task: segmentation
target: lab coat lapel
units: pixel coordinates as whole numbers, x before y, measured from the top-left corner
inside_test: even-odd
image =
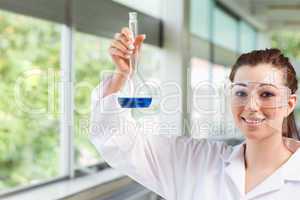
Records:
[[[283,167],[283,171],[284,179],[288,181],[295,181],[300,183],[300,175],[299,171],[300,167],[300,149],[299,147]]]
[[[243,154],[244,148],[244,143],[241,144],[236,146],[235,146],[231,154],[225,161],[225,172],[228,176],[236,188],[242,196],[245,194],[245,173],[244,158]]]
[[[250,199],[257,197],[264,194],[278,190],[284,185],[284,178],[282,170],[279,170],[277,171],[269,177],[267,178],[261,183],[254,188],[249,192],[247,193],[247,197]]]
[[[300,149],[298,149],[289,159],[285,164],[284,164],[269,177],[260,184],[256,186],[253,190],[248,193],[247,192],[247,197],[251,199],[270,192],[273,192],[280,189],[285,183],[285,181],[298,181],[300,184],[300,175],[298,171],[300,168]]]
[[[289,139],[288,146],[295,151],[288,161],[268,178],[258,185],[252,190],[246,194],[247,198],[251,199],[262,195],[271,192],[278,190],[284,185],[286,181],[296,181],[300,183],[300,175],[299,171],[300,167],[300,142],[295,140]],[[245,176],[244,153],[244,145],[246,144],[246,140],[243,143],[234,147],[232,151],[229,155],[222,156],[224,161],[225,167],[225,173],[226,173],[242,196],[246,195],[245,194]],[[288,140],[284,139],[285,143]]]

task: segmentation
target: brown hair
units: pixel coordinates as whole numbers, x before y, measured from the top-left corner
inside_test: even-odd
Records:
[[[247,65],[255,67],[259,64],[272,64],[276,68],[283,69],[285,78],[286,82],[285,85],[291,89],[292,94],[295,94],[298,88],[298,83],[295,70],[289,60],[289,58],[284,56],[280,50],[275,48],[260,50],[256,50],[251,52],[240,55],[236,62],[233,66],[230,74],[229,79],[233,82],[236,71],[242,66]],[[294,111],[292,111],[284,120],[282,129],[283,133],[283,136],[300,140],[300,136],[297,128],[295,120]]]

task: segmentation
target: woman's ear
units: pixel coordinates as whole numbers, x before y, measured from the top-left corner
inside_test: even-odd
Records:
[[[296,106],[297,102],[297,95],[295,94],[291,94],[293,95],[290,95],[288,102],[288,106],[286,118],[291,112],[293,112]]]

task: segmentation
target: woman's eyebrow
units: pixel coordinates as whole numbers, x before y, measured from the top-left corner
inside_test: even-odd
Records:
[[[236,85],[246,87],[250,84],[251,86],[251,83],[253,84],[254,83],[258,84],[258,87],[269,86],[276,88],[279,88],[277,86],[271,83],[265,83],[257,82],[250,82],[246,83],[242,82],[235,82],[234,85]]]
[[[259,87],[266,86],[270,86],[275,88],[279,88],[275,85],[270,83],[260,83]]]
[[[241,82],[237,82],[233,84],[236,85],[247,87],[249,85],[246,83]]]

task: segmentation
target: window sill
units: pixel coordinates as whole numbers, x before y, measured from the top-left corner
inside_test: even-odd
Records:
[[[129,184],[133,182],[130,178],[111,168],[107,168],[97,173],[78,178],[65,180],[50,184],[39,187],[33,189],[9,195],[4,199],[9,200],[26,200],[41,199],[45,200],[62,199],[77,199],[74,197],[80,195],[82,199],[89,199],[101,196],[109,193]],[[85,195],[84,198],[82,195]]]

